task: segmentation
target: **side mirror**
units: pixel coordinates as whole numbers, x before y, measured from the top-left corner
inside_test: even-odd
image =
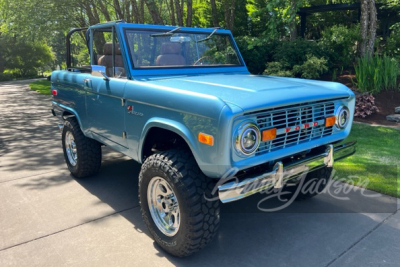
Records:
[[[91,68],[91,73],[93,76],[102,77],[103,77],[104,80],[108,81],[111,79],[107,76],[106,71],[106,67],[101,65],[92,65]]]

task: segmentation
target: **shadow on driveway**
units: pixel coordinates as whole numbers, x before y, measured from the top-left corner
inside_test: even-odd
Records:
[[[380,207],[386,205],[389,211],[396,211],[395,205],[387,206],[396,202],[394,198],[383,196],[379,198],[364,198],[359,191],[352,191],[348,196],[351,200],[345,201],[336,199],[328,194],[324,194],[307,201],[295,202],[285,209],[275,212],[262,212],[258,210],[257,205],[266,195],[256,195],[237,202],[222,205],[220,230],[214,241],[203,250],[187,258],[181,259],[168,255],[154,242],[158,257],[166,257],[169,261],[178,266],[205,266],[228,265],[232,266],[255,265],[304,266],[325,266],[351,246],[392,213],[361,213],[375,210],[379,211]],[[97,176],[84,179],[75,179],[79,184],[92,194],[98,197],[100,203],[105,203],[109,205],[116,211],[124,211],[119,213],[131,223],[136,231],[150,235],[141,217],[137,196],[140,165],[132,160],[128,160],[124,157],[116,158],[104,161],[101,171]],[[283,204],[276,197],[262,203],[263,208],[275,208]]]

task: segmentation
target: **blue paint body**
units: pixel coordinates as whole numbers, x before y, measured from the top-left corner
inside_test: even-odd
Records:
[[[153,25],[144,25],[121,23],[109,23],[92,26],[89,30],[109,26],[114,26],[119,39],[127,76],[126,79],[112,78],[108,81],[87,73],[64,71],[56,71],[52,73],[52,89],[57,89],[58,95],[53,98],[53,105],[57,115],[61,115],[65,112],[76,116],[85,135],[95,139],[125,154],[139,162],[143,161],[143,147],[148,131],[155,127],[166,129],[179,135],[186,141],[202,171],[209,177],[219,178],[232,167],[243,169],[282,158],[326,144],[345,139],[350,134],[355,102],[354,93],[344,85],[337,83],[298,79],[251,75],[245,65],[233,67],[146,69],[134,69],[128,56],[124,28],[130,28],[171,30],[176,27]],[[290,105],[334,99],[336,109],[341,103],[349,107],[351,115],[350,122],[344,130],[335,129],[332,135],[260,155],[244,157],[237,154],[234,148],[235,130],[245,120],[254,120],[247,113]],[[198,137],[199,132],[214,135],[214,145],[210,146],[199,142]],[[215,29],[181,28],[185,31],[203,32],[210,33]],[[133,105],[134,114],[128,113],[127,105]],[[219,30],[217,32],[231,35],[230,31]],[[127,132],[126,138],[121,137],[123,132]],[[82,82],[89,78],[90,82]],[[238,52],[241,62],[243,60]]]

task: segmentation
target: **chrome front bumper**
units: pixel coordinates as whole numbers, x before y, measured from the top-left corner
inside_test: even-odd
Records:
[[[337,146],[329,145],[324,153],[304,157],[296,161],[291,162],[285,165],[280,161],[275,164],[272,171],[253,177],[245,179],[244,181],[236,181],[228,182],[218,186],[220,200],[224,203],[235,201],[246,197],[273,187],[276,188],[282,188],[287,180],[288,181],[298,177],[302,174],[325,167],[332,167],[335,161],[345,158],[355,153],[355,148],[356,142],[350,142]]]

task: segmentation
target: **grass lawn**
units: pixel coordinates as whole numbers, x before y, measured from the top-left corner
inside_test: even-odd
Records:
[[[358,144],[356,154],[335,163],[335,167],[336,173],[335,178],[344,179],[349,183],[357,185],[358,179],[365,183],[365,187],[372,190],[392,196],[400,197],[400,183],[398,179],[400,178],[400,130],[382,127],[377,127],[359,124],[354,124],[350,135],[345,141],[357,140]]]
[[[38,80],[40,81],[36,81],[29,84],[30,89],[31,89],[37,92],[42,94],[49,95],[51,94],[51,92],[50,88],[51,82],[46,80]]]

